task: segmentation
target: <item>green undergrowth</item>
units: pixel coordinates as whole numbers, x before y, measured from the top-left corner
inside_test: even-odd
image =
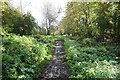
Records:
[[[55,40],[65,41],[64,42],[66,55],[67,64],[70,68],[71,73],[70,74],[70,78],[119,78],[120,69],[118,68],[119,58],[120,46],[116,46],[115,44],[111,44],[99,43],[95,40],[91,38],[84,38],[80,40],[76,40],[72,39],[70,39],[69,35],[68,37],[63,35],[58,35],[54,36],[50,35],[39,35],[41,34],[26,36],[21,36],[13,34],[9,34],[4,31],[1,32],[3,33],[0,33],[2,36],[2,45],[0,45],[0,46],[2,53],[2,72],[3,78],[35,78],[39,71],[42,71],[45,66],[50,60],[51,59],[54,45],[53,44]]]
[[[82,40],[78,43],[76,40],[66,39],[64,44],[65,46],[66,57],[67,63],[69,66],[71,70],[71,73],[70,78],[118,78],[120,74],[120,70],[117,68],[119,68],[118,65],[118,61],[116,61],[116,58],[115,51],[119,51],[118,52],[120,51],[116,48],[119,46],[112,45],[108,45],[100,44],[95,41],[92,39],[87,38]]]
[[[42,72],[42,69],[46,63],[50,60],[52,55],[51,52],[52,54],[52,49],[53,43],[55,39],[55,37],[45,36],[41,35],[27,36],[20,36],[13,34],[2,34],[3,38],[2,36],[2,43],[1,47],[2,55],[2,72],[3,78],[32,78],[37,75],[36,74],[40,69]]]

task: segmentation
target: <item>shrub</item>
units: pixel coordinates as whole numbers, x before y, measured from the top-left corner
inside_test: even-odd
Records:
[[[49,59],[50,61],[51,56],[52,55],[48,53],[51,53],[48,47],[48,43],[44,44],[46,43],[42,43],[36,42],[38,41],[34,38],[33,37],[19,36],[12,34],[8,35],[10,36],[4,36],[2,40],[3,44],[2,47],[1,51],[2,49],[2,55],[3,57],[2,62],[3,74],[3,78],[30,78],[36,76],[34,75],[37,71],[38,73],[38,70],[42,69],[42,67]]]
[[[95,39],[89,38],[84,38],[83,40],[83,44],[90,45],[96,44],[96,43]]]
[[[77,41],[72,40],[68,40],[64,43],[65,47],[66,55],[67,63],[69,66],[71,70],[71,74],[70,78],[118,78],[118,76],[120,72],[118,68],[118,64],[116,63],[118,63],[115,59],[115,54],[110,51],[109,51],[103,46],[100,47],[96,46],[92,47],[94,46],[89,47],[91,46],[84,47],[86,46],[82,47],[78,47],[79,43],[75,42]]]

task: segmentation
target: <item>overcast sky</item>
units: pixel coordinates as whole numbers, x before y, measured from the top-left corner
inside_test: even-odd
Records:
[[[31,13],[36,20],[37,23],[38,21],[38,24],[41,24],[41,22],[43,19],[42,15],[43,13],[42,9],[45,7],[43,5],[48,2],[51,2],[49,3],[53,4],[53,7],[54,5],[56,10],[60,8],[63,8],[61,9],[65,10],[65,7],[67,3],[67,0],[21,0],[22,4],[23,11],[24,13],[29,12]],[[11,0],[10,4],[14,7],[16,8],[20,6],[20,0]],[[64,12],[59,16],[58,20],[61,20],[62,16],[64,16]]]

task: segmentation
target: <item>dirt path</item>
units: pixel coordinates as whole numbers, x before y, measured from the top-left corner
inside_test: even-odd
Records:
[[[64,48],[64,44],[63,46],[64,42],[56,40],[54,43],[55,46],[54,49],[53,55],[51,60],[47,68],[43,74],[43,77],[46,78],[68,78],[68,68],[69,67],[65,66],[65,61],[64,54],[65,56]]]

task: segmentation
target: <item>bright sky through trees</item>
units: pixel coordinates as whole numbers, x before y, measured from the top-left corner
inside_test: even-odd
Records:
[[[67,4],[67,0],[21,0],[22,4],[22,10],[24,13],[29,12],[33,15],[36,20],[37,23],[38,21],[38,24],[41,24],[42,19],[43,21],[43,16],[42,15],[43,11],[42,8],[43,10],[43,5],[47,3],[48,2],[49,2],[54,5],[56,10],[60,8],[63,8],[61,9],[65,10],[65,5]],[[12,6],[16,8],[20,8],[20,0],[13,0],[10,2],[11,6]],[[64,12],[62,13],[61,14],[58,19],[58,20],[62,20],[61,19],[64,14]]]

